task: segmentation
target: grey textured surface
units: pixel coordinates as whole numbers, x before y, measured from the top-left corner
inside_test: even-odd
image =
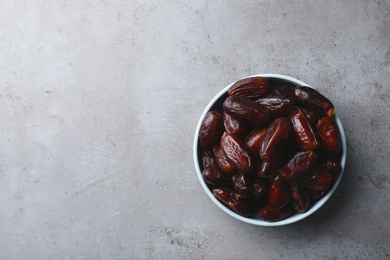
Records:
[[[390,259],[389,235],[390,147],[390,1],[349,0],[345,1],[127,1],[123,0],[99,1],[54,0],[50,1],[19,1],[5,0],[0,2],[0,113],[2,134],[0,138],[0,259],[237,259]],[[256,227],[236,221],[214,205],[201,188],[193,166],[192,145],[195,128],[202,111],[212,97],[228,84],[242,77],[259,73],[279,73],[296,77],[316,87],[333,101],[346,131],[348,146],[347,168],[339,189],[327,204],[315,214],[302,222],[279,228]]]

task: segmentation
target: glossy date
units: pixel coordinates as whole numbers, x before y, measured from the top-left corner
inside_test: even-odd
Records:
[[[260,158],[264,161],[269,161],[275,153],[277,147],[285,141],[289,137],[291,130],[291,124],[285,117],[281,117],[276,119],[272,122],[268,128],[261,145],[259,153],[260,153]]]
[[[242,97],[238,96],[230,96],[224,101],[223,106],[225,112],[237,118],[238,119],[248,123],[260,125],[265,124],[269,121],[270,117],[270,112],[257,103],[247,98]]]
[[[250,156],[246,150],[245,146],[243,142],[238,135],[230,133],[225,132],[221,139],[221,145],[227,157],[239,172],[244,173],[248,173],[252,168],[252,160]]]
[[[298,107],[297,109],[292,112],[289,117],[293,127],[293,133],[296,141],[301,148],[301,149],[306,151],[309,150],[313,150],[317,149],[320,145],[320,141],[317,134],[312,126],[306,117],[303,113]]]
[[[211,111],[206,114],[206,115],[200,127],[199,138],[200,142],[203,147],[203,148],[208,149],[212,147],[219,142],[221,136],[224,130],[223,120],[223,116],[219,113],[215,111]]]
[[[313,151],[303,151],[305,152],[300,152],[294,155],[288,163],[283,167],[279,170],[280,175],[284,182],[291,183],[297,179],[302,174],[313,166],[316,162],[317,158],[317,154]]]
[[[271,205],[268,204],[261,208],[258,214],[263,219],[267,221],[272,221],[270,222],[281,220],[286,218],[290,216],[295,212],[288,206],[281,208],[275,207]]]
[[[295,89],[295,97],[298,102],[303,105],[314,111],[316,111],[322,114],[323,115],[327,115],[332,116],[334,113],[334,106],[331,102],[331,101],[314,89],[306,86],[300,86]]]
[[[269,92],[270,88],[268,82],[268,78],[262,77],[252,77],[244,79],[238,81],[231,86],[228,91],[228,94],[232,96],[254,97],[263,96]]]
[[[335,121],[334,121],[333,117],[327,116],[324,117],[318,121],[317,126],[318,131],[320,138],[321,138],[324,149],[328,152],[334,154],[338,152],[340,148],[340,143],[338,135],[339,135],[338,128]]]
[[[221,187],[223,188],[216,188],[212,189],[212,192],[215,197],[222,202],[232,209],[234,211],[239,214],[243,216],[249,216],[251,212],[250,207],[242,200],[240,200],[236,194],[227,188]]]

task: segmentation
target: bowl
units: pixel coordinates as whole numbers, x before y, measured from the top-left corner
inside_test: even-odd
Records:
[[[313,203],[307,211],[303,213],[297,213],[287,218],[277,221],[272,222],[262,219],[256,212],[247,217],[238,214],[218,200],[213,194],[209,185],[205,181],[202,176],[202,161],[201,154],[202,148],[199,141],[199,133],[201,125],[207,113],[211,110],[222,110],[222,105],[228,94],[227,95],[229,88],[236,82],[233,82],[218,93],[209,103],[204,110],[198,122],[196,129],[194,138],[193,151],[194,162],[197,175],[201,185],[208,196],[219,208],[232,217],[243,222],[260,226],[281,226],[294,223],[304,219],[311,215],[326,203],[334,193],[338,186],[343,175],[346,161],[346,151],[347,153],[346,139],[343,127],[339,117],[335,113],[334,119],[339,129],[339,137],[341,145],[339,153],[339,161],[342,169],[340,174],[331,187],[323,197]],[[295,78],[289,76],[277,74],[256,74],[248,77],[254,77],[259,76],[268,78],[271,85],[277,83],[289,83],[296,86],[307,86],[313,88],[308,84]]]

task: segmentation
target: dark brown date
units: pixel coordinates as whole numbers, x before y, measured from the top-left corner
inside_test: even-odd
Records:
[[[233,116],[230,115],[226,113],[224,113],[223,116],[224,124],[225,128],[228,133],[234,133],[239,135],[242,136],[246,133],[247,125],[246,123],[237,119]]]
[[[253,124],[257,124],[260,125],[265,124],[269,121],[270,115],[269,111],[265,109],[260,105],[250,99],[238,96],[230,96],[226,98],[223,104],[223,107],[226,113],[235,117],[239,120]]]
[[[291,113],[289,117],[293,127],[293,133],[296,141],[302,150],[306,151],[309,150],[313,150],[317,149],[320,145],[321,144],[316,132],[309,122],[305,115],[304,116],[303,112],[298,108],[292,112]]]
[[[213,157],[213,153],[210,151],[205,151],[203,152],[202,161],[203,169],[205,169],[209,167],[214,164],[215,164],[214,158]]]
[[[235,191],[239,199],[247,199],[250,197],[251,193],[250,180],[248,175],[238,174],[232,177],[234,188]]]
[[[254,130],[245,138],[244,143],[245,147],[246,147],[248,152],[253,156],[258,155],[259,150],[267,130],[266,128],[259,128]]]
[[[263,198],[267,193],[268,185],[265,180],[262,180],[258,179],[253,182],[253,186],[252,191],[253,189],[254,199],[257,200]]]
[[[243,142],[238,135],[230,133],[225,132],[222,137],[221,141],[221,145],[227,157],[239,172],[244,173],[248,173],[252,168],[252,160],[250,156],[246,150],[245,146]]]
[[[310,202],[308,194],[306,188],[302,186],[297,183],[295,183],[291,186],[290,193],[290,203],[295,210],[299,213],[301,213],[305,212],[309,208]]]
[[[270,185],[268,191],[268,196],[269,204],[275,207],[281,208],[285,206],[289,201],[289,191],[288,187],[282,180],[279,175],[276,175],[275,177],[270,180]]]
[[[218,143],[213,149],[214,159],[215,162],[222,171],[231,174],[235,172],[236,170],[234,166],[227,157],[222,148]]]
[[[222,134],[224,130],[223,120],[223,116],[219,113],[215,111],[209,111],[206,115],[200,127],[199,138],[201,145],[206,149],[212,148],[214,145],[218,143]]]
[[[328,157],[329,158],[326,158],[322,161],[321,166],[330,172],[331,172],[334,179],[338,177],[341,174],[342,168],[339,162],[336,160],[332,158]]]
[[[319,121],[321,117],[320,114],[319,114],[308,109],[304,107],[299,107],[299,108],[304,114],[312,126],[316,126],[318,121]]]
[[[308,197],[309,195],[310,200],[316,200],[322,197],[325,193],[325,191],[321,191],[317,190],[307,189]]]
[[[300,86],[302,87],[297,87],[295,90],[295,97],[298,102],[304,106],[305,106],[311,110],[317,111],[318,112],[322,115],[327,115],[332,116],[334,113],[334,105],[324,96],[314,89],[306,86]]]
[[[271,92],[267,97],[284,98],[282,99],[286,98],[289,99],[294,100],[295,96],[295,86],[291,84],[285,84],[279,87],[278,87],[272,91]]]
[[[275,98],[260,98],[255,100],[255,102],[262,106],[262,107],[270,112],[270,117],[271,119],[275,119],[279,117],[286,116],[289,114],[294,107],[294,105],[293,101],[289,99]]]
[[[258,178],[269,178],[273,176],[278,173],[278,171],[283,165],[285,158],[286,150],[284,149],[280,149],[279,152],[268,161],[261,161],[258,165],[256,173]]]
[[[306,151],[302,152],[299,152],[293,156],[293,158],[288,162],[286,166],[282,167],[279,171],[280,174],[282,179],[286,182],[290,183],[294,181],[301,175],[315,164],[317,159],[317,154],[313,151]]]
[[[302,176],[301,183],[306,187],[313,190],[326,191],[329,187],[332,182],[332,175],[329,171],[318,165],[316,165],[316,166]]]
[[[287,206],[282,208],[275,207],[270,205],[266,205],[260,209],[259,213],[258,213],[261,218],[267,221],[278,221],[286,218],[290,216],[294,213],[292,209],[291,208]]]
[[[219,186],[231,183],[231,175],[224,172],[219,169],[219,167],[215,164],[203,170],[202,175],[203,178],[206,182],[215,186]]]
[[[323,146],[327,152],[332,153],[334,154],[338,152],[340,148],[340,142],[338,136],[338,128],[336,123],[333,118],[329,116],[324,117],[318,121],[317,125],[317,129],[320,137],[322,141]]]
[[[276,119],[272,122],[268,128],[261,145],[259,153],[260,153],[260,158],[264,161],[269,161],[272,157],[275,151],[275,149],[289,137],[291,130],[291,124],[285,117],[281,117]]]
[[[223,187],[221,188],[216,188],[212,189],[212,192],[215,197],[222,202],[232,209],[232,210],[241,215],[246,217],[249,216],[251,211],[249,206],[243,201],[238,198],[236,194],[228,189],[228,188]]]
[[[234,96],[254,97],[263,96],[267,94],[269,92],[270,88],[268,82],[268,78],[262,77],[251,77],[249,78],[243,79],[236,82],[229,88],[228,93],[229,95]]]

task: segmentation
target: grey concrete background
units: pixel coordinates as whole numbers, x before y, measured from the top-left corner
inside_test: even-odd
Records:
[[[0,259],[318,259],[390,259],[389,153],[390,97],[390,0],[308,1],[167,1],[85,0],[19,1],[5,0],[0,2],[0,117],[1,121],[0,150]],[[193,166],[192,149],[193,136],[198,119],[211,98],[228,84],[242,77],[259,73],[279,73],[296,77],[316,87],[333,101],[346,130],[348,142],[348,158],[345,176],[338,190],[329,202],[315,214],[302,222],[279,228],[257,227],[239,222],[227,215],[214,205],[201,188]]]

